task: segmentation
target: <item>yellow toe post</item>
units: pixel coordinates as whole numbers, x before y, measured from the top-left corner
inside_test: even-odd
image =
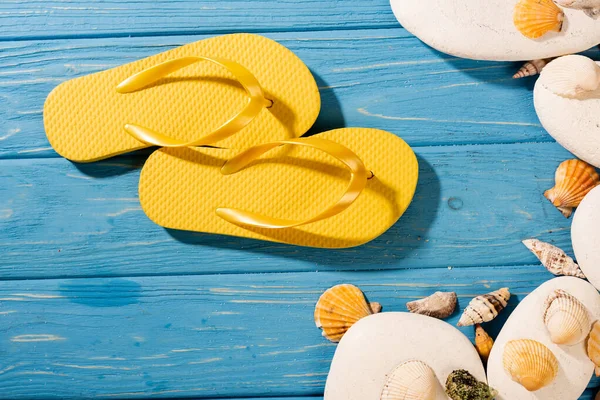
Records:
[[[140,177],[139,192],[142,207],[150,219],[166,228],[236,236],[312,247],[341,248],[357,246],[378,237],[397,221],[411,202],[418,178],[418,163],[413,151],[403,140],[388,132],[364,128],[346,128],[326,132],[304,139],[278,141],[252,147],[244,151],[212,148],[164,148],[153,153],[145,164]]]
[[[44,108],[44,122],[48,139],[58,153],[72,161],[91,162],[155,145],[173,147],[211,145],[235,148],[244,148],[261,143],[298,137],[305,133],[315,121],[320,109],[320,99],[316,83],[307,67],[290,50],[265,37],[248,34],[234,34],[207,39],[184,46],[132,63],[106,71],[68,81],[60,85],[48,96]]]

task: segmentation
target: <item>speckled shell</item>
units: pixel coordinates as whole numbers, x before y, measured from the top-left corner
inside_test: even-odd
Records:
[[[522,242],[540,261],[552,274],[559,276],[574,276],[582,279],[586,279],[578,264],[561,249],[548,243],[535,239],[527,239]]]
[[[544,196],[568,218],[572,213],[572,209],[578,206],[586,195],[594,188],[600,184],[600,177],[594,167],[581,160],[574,159],[564,161],[560,164],[555,173],[555,186],[544,193]]]
[[[349,328],[360,319],[372,314],[377,310],[381,310],[381,306],[376,302],[371,306],[366,300],[362,291],[354,285],[348,284],[340,284],[329,289],[322,294],[316,305],[314,313],[314,318],[316,326],[321,329],[324,337],[333,342],[338,342]]]
[[[434,400],[436,397],[438,382],[432,369],[426,364],[420,361],[414,360],[410,360],[399,365],[388,375],[381,395],[380,400]]]
[[[600,321],[596,321],[593,325],[587,344],[587,353],[590,360],[594,363],[595,367],[595,373],[597,377],[600,377]]]
[[[570,55],[556,58],[546,66],[541,73],[544,78],[544,84],[550,91],[559,96],[570,98],[576,98],[587,92],[595,91],[600,85],[600,66],[595,62],[587,57],[579,55]]]
[[[494,342],[492,338],[488,334],[481,326],[477,323],[475,333],[475,346],[484,364],[487,363],[487,359],[488,359],[492,349]]]
[[[557,344],[566,345],[573,345],[585,340],[591,328],[591,323],[588,311],[584,305],[575,297],[563,290],[557,289],[545,300],[543,319],[552,341]]]
[[[519,0],[515,7],[513,18],[515,27],[525,36],[531,39],[536,39],[551,31],[561,32],[564,18],[564,12],[550,0]]]
[[[408,310],[413,313],[421,314],[441,319],[446,318],[454,312],[457,302],[457,296],[455,292],[440,292],[438,291],[428,297],[410,302],[406,304]]]
[[[484,322],[488,322],[494,319],[501,310],[505,308],[510,297],[510,293],[508,288],[503,288],[496,291],[483,295],[478,296],[471,300],[460,319],[457,326],[468,326]]]
[[[510,341],[506,343],[503,355],[503,365],[504,369],[514,381],[519,383],[529,391],[535,391],[550,384],[555,378],[558,372],[559,364],[557,359],[553,353],[545,346],[541,343],[534,340],[526,339]]]
[[[513,76],[514,79],[518,79],[531,76],[534,76],[540,73],[542,70],[552,59],[539,59],[526,62]]]

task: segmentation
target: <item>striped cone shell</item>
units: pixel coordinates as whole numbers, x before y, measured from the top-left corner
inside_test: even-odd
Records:
[[[484,295],[478,296],[471,300],[469,304],[463,313],[458,323],[458,326],[469,326],[493,320],[501,310],[505,308],[510,297],[510,293],[508,288],[502,288],[498,290]]]

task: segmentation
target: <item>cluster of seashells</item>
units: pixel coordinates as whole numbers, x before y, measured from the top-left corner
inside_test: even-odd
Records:
[[[548,334],[552,342],[561,346],[572,346],[582,342],[587,339],[587,348],[588,356],[596,367],[596,376],[600,371],[600,324],[597,322],[592,325],[589,311],[576,297],[561,289],[557,289],[550,294],[545,301],[542,318]],[[549,348],[538,341],[529,339],[510,340],[505,346],[502,359],[504,369],[514,381],[520,384],[529,391],[536,391],[551,384],[557,376],[559,368],[559,363],[555,355]]]
[[[325,291],[320,297],[315,307],[314,320],[317,327],[322,330],[322,336],[333,342],[339,342],[347,331],[359,320],[382,310],[381,304],[369,302],[359,288],[350,284],[339,284]],[[439,383],[433,370],[425,363],[419,360],[409,360],[398,365],[387,375],[380,400],[431,400],[436,399]],[[480,324],[491,321],[505,308],[510,297],[509,288],[502,288],[496,291],[475,297],[468,304],[459,321],[458,326],[476,326],[475,346],[483,361],[487,360],[493,345],[493,340],[483,329]],[[496,393],[486,383],[477,381],[467,370],[455,370],[447,377],[445,392],[453,400],[471,399],[492,400]],[[441,319],[446,318],[454,313],[457,303],[457,295],[453,292],[437,292],[425,298],[409,302],[405,305],[410,312]]]

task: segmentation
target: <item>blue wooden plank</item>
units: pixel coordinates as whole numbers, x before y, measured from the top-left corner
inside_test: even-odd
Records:
[[[93,0],[13,0],[0,2],[0,40],[31,38],[82,37],[108,37],[142,35],[237,32],[242,31],[300,31],[310,29],[349,29],[363,27],[391,27],[399,25],[392,13],[388,0],[336,0],[332,1],[306,0],[300,2],[293,0],[238,0],[232,1],[210,0],[149,1]]]
[[[175,397],[240,397],[321,395],[335,346],[322,338],[313,321],[313,307],[321,292],[334,284],[345,282],[357,284],[372,301],[380,301],[386,311],[405,310],[405,302],[431,294],[435,290],[457,291],[461,311],[472,296],[508,285],[513,294],[507,311],[486,327],[494,335],[519,300],[552,275],[540,266],[499,267],[360,272],[323,272],[288,274],[247,274],[228,279],[218,275],[203,276],[9,281],[0,282],[0,398],[63,398],[86,397],[114,398]],[[448,321],[455,325],[460,315],[458,310]],[[472,340],[473,327],[461,328]]]
[[[540,125],[532,104],[533,79],[512,80],[511,76],[519,64],[482,62],[452,58],[438,53],[424,45],[401,28],[385,30],[285,33],[268,35],[296,52],[313,71],[320,87],[323,102],[322,113],[313,131],[349,126],[375,127],[398,133],[414,146],[479,143],[503,143],[541,141],[553,141]],[[201,39],[206,36],[17,42],[0,43],[0,135],[0,158],[56,156],[48,143],[43,129],[42,110],[46,95],[62,81],[112,67],[169,49],[175,46]],[[596,50],[589,55],[598,56]]]
[[[358,248],[339,250],[313,249],[228,237],[163,229],[147,219],[139,205],[137,194],[138,172],[145,158],[120,158],[96,164],[76,165],[62,159],[21,159],[0,161],[0,274],[4,278],[147,275],[152,274],[190,274],[333,270],[358,270],[528,264],[538,262],[519,241],[535,236],[552,242],[570,252],[570,223],[543,196],[544,190],[552,187],[554,170],[570,154],[554,142],[505,145],[424,147],[417,149],[420,166],[420,178],[414,201],[400,221],[379,239]]]

